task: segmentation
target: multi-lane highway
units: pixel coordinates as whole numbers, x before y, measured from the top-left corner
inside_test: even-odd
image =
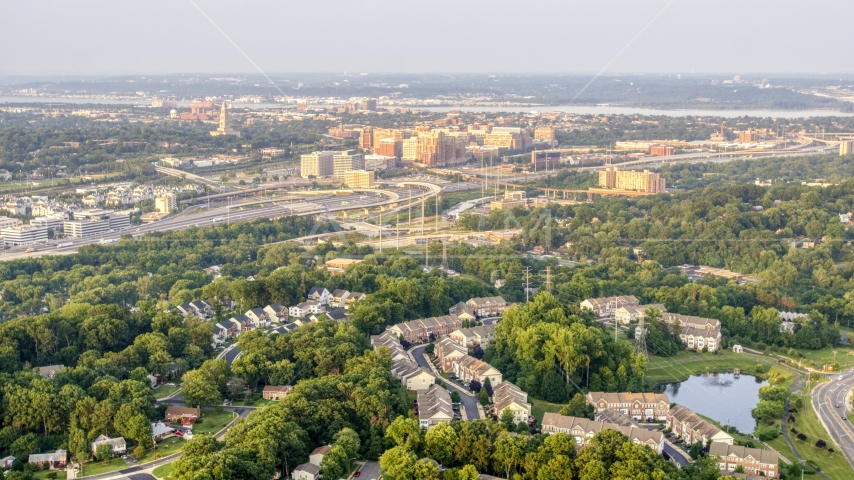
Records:
[[[160,221],[111,232],[98,236],[63,240],[58,244],[66,246],[59,247],[55,244],[15,247],[0,253],[0,260],[7,260],[47,255],[75,253],[80,246],[115,241],[123,235],[129,234],[138,237],[150,232],[176,231],[196,227],[219,225],[265,218],[275,218],[287,215],[313,215],[399,204],[409,199],[411,194],[413,199],[432,196],[440,191],[440,187],[427,188],[425,184],[413,184],[413,188],[399,188],[392,190],[367,190],[337,195],[332,192],[305,198],[295,198],[289,197],[281,199],[271,198],[251,201],[246,203],[199,209],[190,214],[173,216]]]
[[[849,463],[854,469],[854,427],[846,416],[851,410],[849,395],[854,387],[854,369],[830,377],[830,381],[819,385],[813,390],[812,399],[812,404],[823,426],[829,433]]]

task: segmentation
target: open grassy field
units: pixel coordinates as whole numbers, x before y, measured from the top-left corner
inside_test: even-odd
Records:
[[[736,367],[746,374],[755,374],[757,364],[761,363],[767,367],[775,365],[773,359],[760,357],[744,354],[736,354],[729,350],[721,350],[716,354],[681,351],[672,357],[663,357],[651,356],[648,363],[646,377],[648,383],[653,384],[667,383],[684,381],[692,375],[708,373],[732,372]]]
[[[37,479],[45,479],[51,473],[57,473],[57,480],[64,480],[68,477],[64,470],[58,471],[43,470],[34,473],[34,477]]]
[[[532,415],[535,417],[538,422],[542,422],[543,417],[546,412],[558,413],[564,404],[551,403],[544,400],[537,399],[529,396],[528,400],[531,404]]]

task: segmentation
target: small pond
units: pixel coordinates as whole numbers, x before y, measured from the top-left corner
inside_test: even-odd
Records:
[[[679,383],[665,384],[660,387],[660,392],[668,394],[671,402],[680,404],[699,414],[712,419],[723,425],[728,424],[734,426],[741,432],[752,433],[755,428],[755,421],[751,415],[751,411],[759,401],[758,393],[761,386],[768,385],[768,382],[749,375],[742,375],[738,377],[731,373],[720,373],[718,374],[705,374],[692,376],[687,380]]]

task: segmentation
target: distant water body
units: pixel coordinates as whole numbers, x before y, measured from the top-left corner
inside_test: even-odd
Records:
[[[847,117],[854,116],[854,113],[844,113],[834,110],[813,109],[809,110],[772,110],[754,109],[732,110],[676,109],[660,109],[637,107],[628,107],[612,105],[592,106],[572,105],[554,106],[509,106],[505,107],[487,106],[465,107],[448,106],[444,107],[419,106],[410,108],[424,109],[436,112],[445,112],[456,110],[463,112],[483,112],[488,113],[505,112],[509,113],[528,112],[561,112],[586,115],[617,114],[629,115],[638,114],[651,116],[658,115],[675,117],[686,116],[699,116],[733,118],[746,116],[753,117],[794,118],[843,116]],[[0,96],[0,103],[86,104],[101,105],[133,105],[145,107],[150,105],[150,101],[131,99],[84,98],[15,96]],[[235,103],[235,107],[256,108],[293,108],[294,104],[272,103]],[[178,102],[183,107],[191,102]]]

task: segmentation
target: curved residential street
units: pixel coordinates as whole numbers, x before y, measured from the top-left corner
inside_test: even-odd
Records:
[[[449,391],[458,391],[460,395],[461,403],[465,408],[467,419],[471,420],[480,418],[480,415],[478,411],[478,398],[463,390],[459,389],[450,382],[445,381]],[[430,371],[432,370],[430,364],[424,356],[424,351],[427,345],[419,345],[411,349],[410,352],[418,365]]]

